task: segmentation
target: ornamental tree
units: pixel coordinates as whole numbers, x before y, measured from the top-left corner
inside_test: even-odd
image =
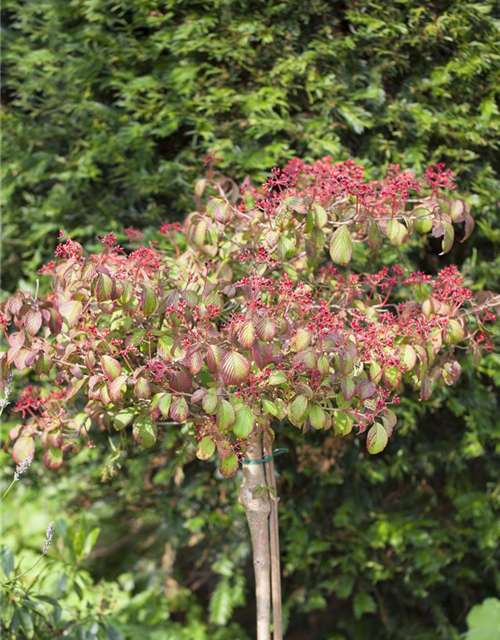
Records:
[[[444,267],[435,277],[388,264],[370,274],[350,268],[369,252],[380,263],[388,246],[400,247],[415,233],[440,237],[443,254],[452,248],[457,222],[466,240],[474,226],[467,202],[453,195],[453,175],[441,165],[427,169],[422,179],[393,165],[381,181],[366,180],[363,168],[351,161],[335,164],[328,157],[311,165],[295,159],[283,170],[276,169],[259,189],[247,182],[239,185],[215,171],[216,157],[208,156],[208,174],[195,185],[197,209],[181,224],[163,224],[156,240],[144,246],[140,232],[127,230],[131,250],[122,248],[113,234],[101,237],[102,252],[88,255],[80,244],[62,233],[54,260],[40,271],[51,278],[52,289],[43,297],[20,291],[2,303],[0,317],[8,348],[0,354],[3,385],[8,386],[12,370],[34,370],[44,386],[28,385],[13,406],[22,420],[9,433],[15,463],[41,455],[48,469],[57,469],[67,457],[92,444],[96,430],[129,432],[138,448],[154,447],[163,429],[177,429],[184,424],[200,461],[218,456],[221,476],[232,477],[244,462],[240,500],[247,513],[254,551],[258,640],[269,639],[272,608],[275,640],[282,638],[281,625],[276,496],[274,492],[273,443],[282,428],[333,430],[341,436],[366,433],[366,447],[372,455],[383,451],[397,424],[395,407],[405,384],[419,389],[421,398],[427,401],[436,385],[451,385],[460,377],[459,350],[491,349],[485,326],[498,313],[499,299],[484,291],[474,296],[455,266]]]

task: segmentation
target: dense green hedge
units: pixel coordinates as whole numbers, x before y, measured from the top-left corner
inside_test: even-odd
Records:
[[[217,148],[224,159],[222,169],[238,179],[249,173],[258,181],[271,167],[291,157],[356,156],[375,172],[380,164],[395,162],[416,168],[439,159],[458,171],[461,190],[468,191],[478,225],[473,238],[450,256],[482,287],[498,290],[500,241],[498,156],[500,118],[497,106],[500,64],[499,11],[495,2],[405,0],[330,2],[132,0],[4,0],[4,32],[4,234],[9,238],[3,261],[4,289],[13,289],[20,277],[32,283],[35,269],[51,253],[60,227],[82,240],[127,225],[143,228],[190,211],[192,187],[208,150]],[[499,417],[500,357],[492,354],[477,366],[467,360],[459,387],[442,391],[427,408],[411,397],[400,410],[401,429],[382,456],[370,460],[356,444],[315,434],[304,440],[290,432],[291,456],[279,459],[285,598],[290,640],[306,636],[315,640],[456,640],[470,607],[500,590],[500,430]],[[249,630],[253,613],[240,606],[242,576],[248,577],[247,606],[252,602],[248,544],[242,511],[234,504],[236,480],[220,484],[210,469],[179,459],[182,472],[173,459],[179,443],[168,441],[154,460],[142,455],[123,462],[123,472],[103,486],[98,483],[103,458],[96,450],[58,476],[44,471],[24,503],[48,512],[82,513],[102,527],[99,559],[86,561],[93,580],[112,580],[133,571],[136,584],[116,622],[127,637],[186,638],[188,620],[210,619],[206,637],[215,638],[215,629],[231,617]],[[177,553],[171,577],[193,593],[179,604],[151,597],[165,581],[166,543]],[[7,534],[18,552],[33,541],[16,535],[18,513],[7,519]],[[133,532],[125,552],[114,543]],[[424,265],[432,271],[439,262],[437,255]],[[56,502],[50,488],[55,483],[59,493]],[[170,606],[168,626],[162,613]]]
[[[192,0],[80,0],[5,0],[3,7],[4,78],[3,91],[5,233],[10,241],[4,260],[4,288],[12,288],[21,273],[31,279],[34,267],[52,251],[59,227],[86,238],[124,225],[147,226],[189,210],[192,186],[208,149],[217,148],[226,160],[222,167],[238,178],[249,173],[259,180],[271,167],[297,155],[308,158],[357,156],[371,165],[396,161],[415,168],[440,158],[460,173],[462,186],[477,195],[476,205],[490,205],[500,197],[495,165],[498,149],[500,118],[496,101],[500,66],[499,13],[495,1],[439,0],[328,1]]]

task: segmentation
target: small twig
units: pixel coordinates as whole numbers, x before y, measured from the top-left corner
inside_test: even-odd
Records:
[[[473,309],[461,315],[467,316],[472,315],[487,309],[500,305],[500,295],[497,295],[488,301]]]

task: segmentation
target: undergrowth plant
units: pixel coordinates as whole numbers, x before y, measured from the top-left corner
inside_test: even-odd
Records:
[[[332,429],[340,435],[366,432],[366,449],[373,454],[383,451],[398,421],[394,409],[405,384],[419,388],[422,400],[428,400],[435,385],[452,385],[460,375],[459,350],[492,349],[485,325],[496,318],[500,299],[484,291],[475,297],[454,265],[445,267],[434,277],[405,269],[403,265],[386,266],[375,273],[359,273],[355,268],[359,256],[403,245],[415,232],[441,238],[442,254],[449,251],[455,239],[455,224],[462,225],[464,241],[475,227],[466,201],[454,196],[453,175],[442,164],[427,169],[422,178],[393,165],[382,181],[366,180],[363,168],[351,161],[334,164],[329,157],[310,165],[296,159],[273,173],[258,189],[247,181],[239,185],[215,171],[217,157],[207,156],[208,174],[196,184],[197,209],[181,224],[164,223],[155,242],[143,247],[141,233],[132,229],[127,231],[132,250],[122,248],[112,233],[101,237],[102,252],[88,255],[80,244],[62,233],[53,261],[41,270],[52,279],[52,291],[40,297],[20,291],[1,304],[1,320],[8,348],[0,354],[2,377],[7,380],[12,369],[31,370],[52,385],[27,387],[12,408],[22,419],[9,433],[14,459],[18,464],[42,451],[47,468],[58,469],[65,457],[93,444],[95,430],[119,431],[124,441],[129,431],[138,448],[154,447],[160,430],[188,423],[201,461],[219,455],[219,469],[224,478],[235,475],[243,462],[243,483],[239,497],[248,515],[253,547],[256,578],[258,640],[269,639],[272,608],[275,640],[281,639],[277,518],[272,446],[280,429],[288,425],[303,431]]]

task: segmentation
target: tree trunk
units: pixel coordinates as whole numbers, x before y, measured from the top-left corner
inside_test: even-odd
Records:
[[[255,464],[253,465],[243,465],[243,482],[239,494],[239,500],[245,510],[250,530],[253,552],[253,559],[256,587],[257,615],[257,640],[271,640],[270,628],[271,618],[270,545],[269,534],[269,516],[271,507],[268,492],[264,490],[259,491],[256,498],[253,491],[258,487],[266,487],[267,483],[263,464]],[[248,438],[247,445],[246,460],[257,460],[262,459],[261,433],[254,433]]]
[[[275,472],[274,459],[271,459],[266,465],[266,471],[267,483],[270,488],[274,490],[274,495],[271,495],[271,507],[269,529],[270,527],[271,578],[272,594],[273,640],[283,640],[282,609],[281,582],[280,556],[279,535],[278,508],[278,502]],[[265,447],[266,458],[272,456],[272,447]]]

